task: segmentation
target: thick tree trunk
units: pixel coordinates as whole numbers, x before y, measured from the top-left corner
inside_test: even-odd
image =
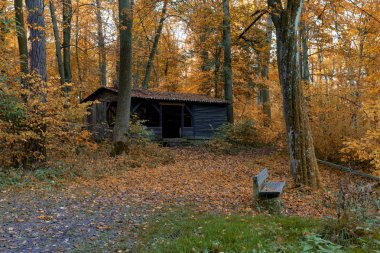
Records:
[[[233,108],[233,104],[232,83],[231,50],[231,45],[230,22],[229,0],[223,0],[223,11],[224,15],[223,22],[223,34],[224,56],[224,60],[223,69],[224,77],[225,95],[225,99],[230,102],[227,107],[227,119],[229,123],[234,123]]]
[[[43,11],[43,0],[26,0],[26,4],[28,12],[27,21],[29,33],[29,37],[28,40],[30,45],[29,48],[29,55],[28,57],[30,74],[34,72],[38,74],[45,82],[47,78],[46,69],[46,46],[45,27]]]
[[[119,84],[118,103],[115,122],[115,126],[113,132],[113,138],[114,148],[113,152],[116,156],[124,152],[128,152],[128,133],[130,116],[131,102],[132,78],[132,39],[133,17],[133,1],[129,0],[119,0],[120,39],[120,62],[125,64],[120,64],[119,77]]]
[[[101,0],[95,0],[96,4],[97,29],[98,37],[99,57],[99,61],[100,77],[101,75],[100,82],[101,80],[100,85],[102,86],[106,86],[107,82],[107,65],[106,56],[105,39],[103,29],[103,24],[101,12]]]
[[[276,28],[277,52],[278,69],[282,90],[284,115],[288,137],[288,147],[290,156],[291,168],[291,173],[296,184],[302,184],[307,185],[315,189],[320,186],[320,177],[315,155],[312,136],[301,83],[299,61],[299,53],[297,47],[297,37],[298,24],[303,0],[287,1],[286,10],[282,9],[282,5],[280,0],[268,0],[269,7],[273,9],[271,16]]]
[[[20,68],[22,73],[27,74],[28,72],[28,56],[27,37],[24,22],[23,4],[23,0],[14,0],[15,16],[16,28],[18,45],[20,62]]]
[[[152,47],[147,64],[144,79],[142,85],[143,90],[148,88],[151,71],[153,67],[154,59],[157,50],[159,39],[161,35],[163,27],[163,24],[166,18],[166,12],[167,8],[168,0],[164,0],[164,4],[162,10],[161,16],[160,18],[158,27],[156,32],[155,35]]]
[[[56,16],[55,13],[55,9],[53,0],[50,0],[49,2],[49,6],[51,18],[52,20],[53,30],[55,41],[56,53],[58,68],[60,76],[60,80],[61,84],[64,84],[65,80],[64,68],[62,59],[61,50],[60,40],[59,33]]]
[[[46,61],[46,44],[43,0],[26,0],[26,5],[28,13],[27,20],[29,48],[28,60],[29,62],[29,72],[33,74],[37,74],[43,81],[47,82]],[[46,157],[45,137],[44,133],[46,129],[46,124],[40,119],[35,126],[30,126],[32,130],[40,139],[29,139],[25,144],[25,149],[30,151],[34,156],[27,159],[24,163],[33,162],[44,162]],[[46,102],[46,98],[45,94],[35,94],[32,95],[41,95],[42,102]],[[42,115],[45,113],[41,110]],[[34,85],[30,83],[29,85]]]
[[[309,65],[308,46],[308,32],[305,24],[303,21],[300,25],[300,29],[301,47],[301,57],[302,61],[301,68],[301,78],[304,82],[309,83],[310,81]]]
[[[72,4],[71,0],[63,0],[63,41],[62,45],[63,49],[63,60],[64,64],[65,82],[66,82],[70,83],[72,79],[71,68],[70,52],[71,34],[71,30],[72,8]]]

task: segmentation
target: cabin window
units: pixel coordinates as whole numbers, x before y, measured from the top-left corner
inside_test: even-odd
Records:
[[[137,115],[140,120],[145,120],[144,125],[148,127],[160,127],[160,117],[159,113],[155,107],[152,104],[148,103],[143,103],[143,104],[139,106],[135,113]]]
[[[184,127],[190,127],[194,126],[192,124],[192,115],[188,108],[188,107],[185,106],[184,111]]]

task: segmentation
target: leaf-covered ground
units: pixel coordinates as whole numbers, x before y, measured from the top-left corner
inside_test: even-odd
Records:
[[[152,204],[157,208],[170,204],[177,205],[194,204],[199,210],[225,212],[256,212],[256,208],[252,208],[252,177],[264,167],[269,169],[269,180],[286,182],[282,198],[284,206],[284,213],[288,215],[315,216],[320,217],[333,215],[335,211],[333,207],[340,180],[357,182],[364,179],[320,165],[324,186],[322,190],[314,193],[307,189],[294,187],[290,176],[287,155],[272,148],[266,148],[247,150],[235,155],[218,154],[201,149],[189,148],[178,148],[171,151],[175,154],[175,163],[155,166],[146,166],[126,171],[118,175],[104,178],[98,186],[106,188],[111,186],[115,191],[127,192],[135,201]],[[95,184],[94,180],[79,182],[90,186]]]
[[[121,168],[111,176],[89,179],[80,179],[64,184],[61,188],[48,189],[37,184],[34,188],[10,188],[0,192],[0,252],[56,252],[73,250],[88,249],[93,245],[95,251],[103,249],[111,249],[117,239],[119,248],[121,237],[126,249],[130,248],[135,244],[138,229],[143,229],[145,220],[152,212],[156,212],[167,206],[176,206],[191,205],[201,211],[225,213],[234,213],[257,214],[257,208],[252,208],[252,177],[264,167],[269,169],[271,180],[282,180],[287,182],[282,198],[284,206],[284,213],[288,215],[314,216],[319,217],[334,215],[334,200],[340,179],[347,178],[347,174],[321,166],[321,172],[325,188],[315,194],[292,186],[286,155],[269,148],[255,149],[241,152],[237,155],[218,154],[197,148],[174,148],[166,151],[174,153],[173,163],[166,164],[144,163],[142,167],[126,165],[109,157],[83,162],[106,168],[115,163]],[[360,178],[352,178],[354,182]]]

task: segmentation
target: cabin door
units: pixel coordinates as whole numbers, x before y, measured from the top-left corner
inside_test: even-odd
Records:
[[[165,138],[180,138],[181,136],[181,129],[183,114],[183,106],[179,105],[162,105],[162,137]]]

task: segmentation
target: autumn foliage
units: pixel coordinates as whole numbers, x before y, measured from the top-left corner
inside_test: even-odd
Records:
[[[6,83],[1,83],[0,92],[0,145],[2,152],[0,156],[0,163],[5,166],[20,167],[31,167],[40,166],[45,162],[52,158],[57,159],[68,156],[74,153],[80,152],[81,148],[88,147],[94,148],[96,145],[89,141],[90,134],[86,129],[84,123],[84,119],[87,113],[87,105],[79,103],[77,88],[73,87],[68,93],[58,84],[58,80],[53,79],[48,82],[44,82],[37,76],[23,76],[23,83],[16,80],[11,80]],[[66,88],[72,85],[66,84]]]
[[[119,64],[118,24],[118,6],[116,1],[101,1],[96,5],[84,0],[72,1],[70,57],[72,83],[70,94],[63,94],[59,80],[53,78],[58,75],[55,40],[51,15],[46,9],[44,15],[46,44],[47,83],[43,84],[31,77],[29,88],[23,87],[20,74],[18,45],[16,40],[21,24],[17,24],[14,6],[9,0],[0,6],[0,19],[1,123],[2,159],[6,165],[19,165],[29,160],[66,155],[82,145],[86,146],[89,132],[84,131],[85,105],[79,105],[79,100],[98,88],[104,75],[102,71],[106,69],[106,86],[117,86]],[[304,3],[300,19],[299,48],[307,107],[312,129],[314,144],[318,158],[365,168],[376,174],[379,170],[379,72],[379,4],[375,0],[355,1],[339,1],[330,2],[312,1]],[[254,19],[251,15],[257,11],[267,9],[266,2],[233,1],[230,5],[234,113],[237,125],[229,130],[240,143],[270,144],[285,148],[286,138],[283,116],[282,99],[277,71],[274,28],[265,13],[239,40],[239,35]],[[164,23],[153,64],[149,85],[150,89],[201,93],[223,98],[223,47],[222,43],[223,13],[221,2],[191,0],[179,2],[168,2]],[[137,88],[141,86],[152,45],[162,13],[163,1],[144,0],[135,2],[135,9],[132,46],[134,51],[132,60],[133,86]],[[29,154],[24,144],[31,140],[42,141],[47,152]],[[57,30],[62,39],[64,25],[62,19],[63,11],[61,2],[52,0],[56,5]],[[266,88],[269,92],[269,102],[264,105],[262,94]],[[28,29],[26,8],[24,8],[24,28]],[[269,118],[264,107],[269,106],[271,113]],[[256,122],[251,127],[240,122]],[[46,93],[46,102],[41,102],[43,93]],[[249,128],[245,133],[241,132],[242,126]],[[102,65],[106,54],[106,68]],[[41,131],[46,125],[46,131]]]

